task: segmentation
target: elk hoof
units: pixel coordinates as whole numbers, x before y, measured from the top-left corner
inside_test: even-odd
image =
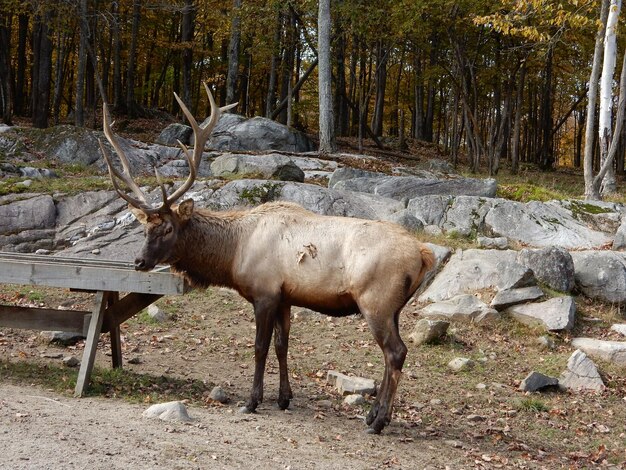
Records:
[[[247,406],[243,406],[237,411],[241,414],[250,414],[255,413],[255,410],[250,408]]]
[[[382,429],[378,430],[372,427],[368,427],[366,431],[366,435],[367,434],[377,435],[380,434]]]
[[[284,410],[285,410],[289,407],[290,403],[290,400],[288,399],[279,398],[277,401],[277,402],[279,409]]]

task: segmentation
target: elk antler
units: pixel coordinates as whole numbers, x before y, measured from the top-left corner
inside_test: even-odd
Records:
[[[155,167],[155,173],[162,193],[163,203],[157,207],[152,206],[148,201],[146,196],[132,179],[129,162],[112,130],[107,104],[103,103],[103,124],[104,134],[118,155],[123,168],[122,173],[113,166],[110,156],[100,141],[100,147],[108,167],[109,173],[114,187],[120,196],[132,206],[137,208],[148,214],[153,214],[168,208],[186,192],[193,184],[196,179],[205,144],[223,112],[237,105],[238,103],[227,105],[223,107],[217,107],[208,85],[204,83],[211,108],[211,114],[208,123],[203,126],[199,125],[189,110],[176,93],[174,95],[191,126],[194,134],[194,146],[192,154],[182,142],[178,141],[188,162],[190,171],[187,180],[172,194],[168,196],[159,174]],[[127,194],[119,187],[118,178],[134,193],[135,198]]]

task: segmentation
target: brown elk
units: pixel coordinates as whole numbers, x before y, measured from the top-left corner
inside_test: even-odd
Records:
[[[149,270],[159,263],[165,263],[184,276],[195,286],[204,287],[213,285],[233,288],[253,305],[256,324],[255,355],[255,372],[250,397],[242,411],[253,413],[263,398],[263,377],[273,329],[275,350],[279,364],[278,407],[286,410],[292,397],[287,368],[287,357],[291,306],[301,306],[335,317],[361,312],[384,355],[385,371],[374,404],[366,419],[368,432],[379,433],[391,420],[393,402],[407,350],[399,334],[399,313],[434,264],[434,254],[400,226],[384,222],[318,215],[291,203],[271,202],[249,210],[218,212],[196,208],[192,199],[173,205],[193,184],[206,142],[222,111],[234,105],[217,108],[209,89],[205,86],[212,109],[208,124],[200,126],[180,99],[176,97],[194,132],[193,154],[181,143],[182,149],[188,160],[190,173],[186,181],[169,196],[159,180],[164,203],[154,208],[131,177],[129,163],[113,133],[106,105],[104,105],[104,133],[118,155],[124,171],[115,168],[105,148],[101,145],[115,189],[129,204],[136,217],[145,227],[145,242],[135,262],[136,270]],[[119,186],[118,179],[127,185],[134,195],[127,195]]]

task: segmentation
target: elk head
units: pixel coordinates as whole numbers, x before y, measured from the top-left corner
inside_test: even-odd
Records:
[[[196,179],[205,144],[223,112],[237,105],[237,103],[217,108],[212,94],[205,82],[205,87],[211,108],[211,114],[208,122],[204,125],[199,125],[189,110],[176,93],[174,95],[192,128],[194,137],[193,153],[182,142],[178,142],[189,164],[189,174],[186,181],[169,196],[156,167],[155,174],[160,187],[163,201],[158,207],[150,203],[146,195],[132,178],[128,159],[113,131],[107,104],[103,102],[103,128],[105,136],[116,152],[122,167],[121,172],[113,165],[111,157],[100,140],[100,147],[106,162],[113,185],[118,194],[128,202],[131,211],[144,227],[145,241],[140,253],[135,262],[135,269],[145,271],[150,270],[160,263],[171,263],[175,261],[173,252],[181,230],[193,213],[194,204],[192,199],[188,199],[177,205],[173,205],[193,184]],[[125,184],[134,195],[127,194],[120,186],[119,181]]]

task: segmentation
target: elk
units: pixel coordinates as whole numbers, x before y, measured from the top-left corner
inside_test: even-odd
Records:
[[[292,203],[270,202],[248,210],[217,212],[195,207],[192,198],[174,204],[194,183],[207,139],[223,111],[233,106],[217,107],[209,88],[205,85],[211,107],[210,119],[201,127],[176,93],[176,99],[194,131],[193,152],[179,142],[189,164],[189,177],[169,196],[157,173],[163,201],[159,206],[153,206],[132,178],[129,163],[114,133],[106,104],[103,108],[104,134],[118,155],[123,171],[117,170],[104,146],[100,144],[115,189],[129,204],[130,209],[144,226],[145,242],[135,262],[135,269],[145,271],[153,269],[157,264],[168,264],[196,287],[221,286],[232,288],[253,305],[256,326],[254,379],[249,399],[241,411],[252,413],[263,399],[263,382],[266,360],[272,336],[279,365],[279,387],[277,403],[280,409],[287,409],[292,398],[287,366],[291,306],[305,307],[334,317],[361,313],[384,355],[385,370],[375,401],[366,419],[369,433],[379,433],[391,420],[393,403],[407,350],[399,334],[399,313],[435,263],[434,254],[401,226],[386,222],[318,215]],[[118,180],[131,189],[132,195],[123,192]]]

